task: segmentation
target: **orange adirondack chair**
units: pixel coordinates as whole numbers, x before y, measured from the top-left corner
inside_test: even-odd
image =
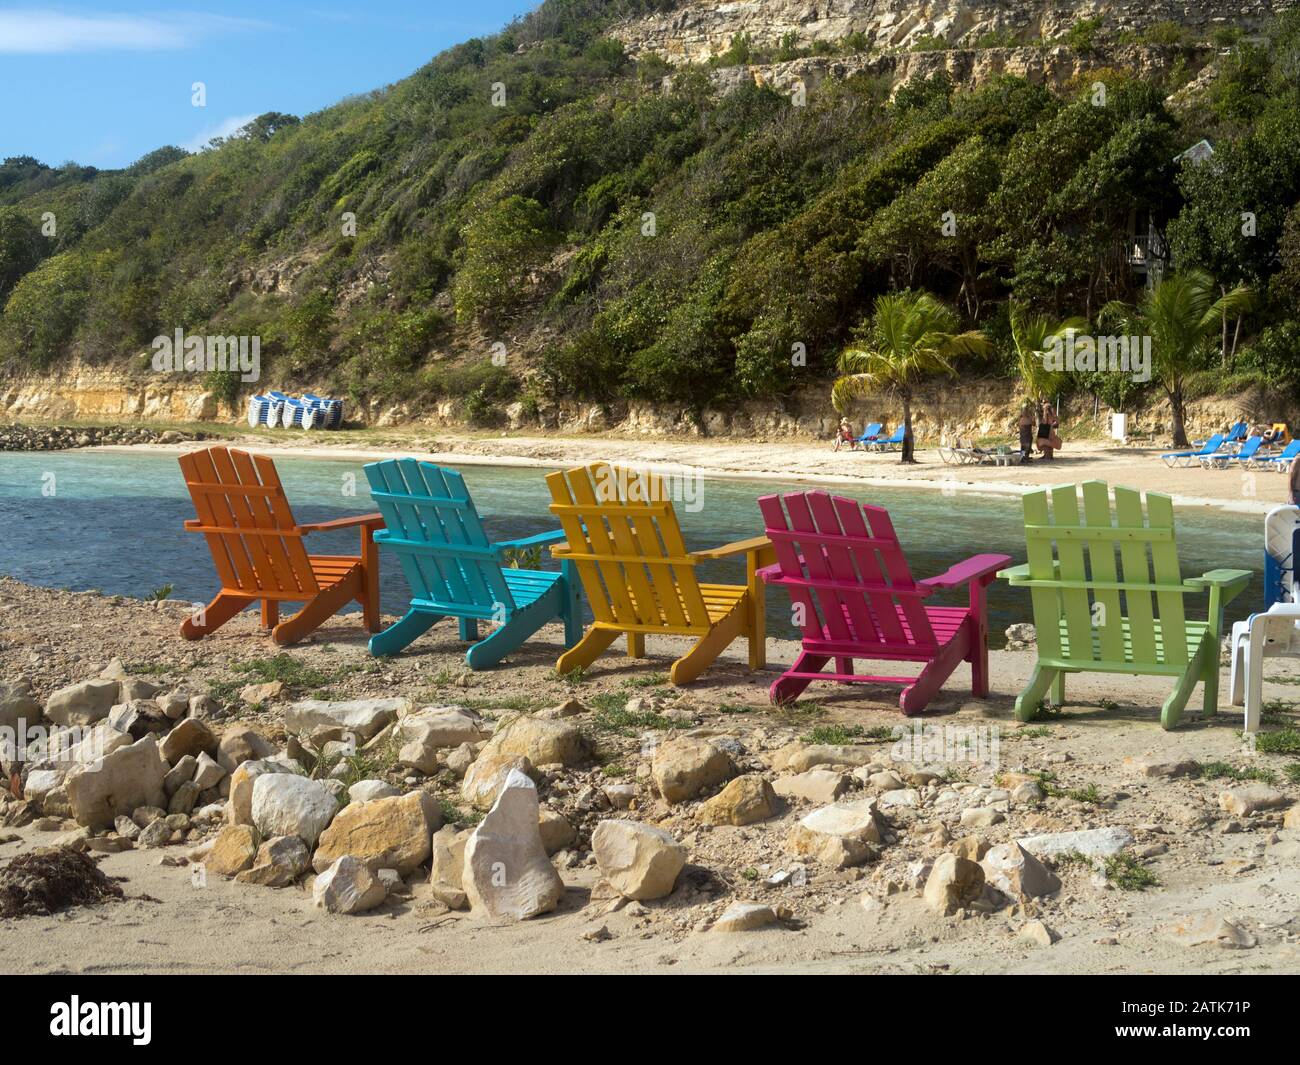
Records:
[[[384,521],[378,513],[303,525],[295,523],[274,465],[269,458],[220,445],[180,456],[179,461],[199,518],[185,522],[185,530],[205,535],[222,588],[206,608],[183,623],[180,634],[191,641],[209,634],[254,602],[261,599],[262,621],[278,644],[289,644],[300,640],[353,600],[361,604],[366,628],[373,633],[380,628],[378,591],[379,561],[372,534]],[[302,538],[311,532],[360,527],[362,548],[359,556],[308,555]],[[297,613],[280,623],[279,604],[284,601],[305,603]]]

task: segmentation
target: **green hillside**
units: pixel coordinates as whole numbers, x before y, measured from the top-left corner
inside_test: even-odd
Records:
[[[1225,323],[1226,343],[1203,353],[1202,388],[1253,378],[1288,386],[1300,377],[1300,19],[1288,16],[1261,42],[1238,41],[1217,55],[1217,77],[1174,112],[1163,101],[1190,73],[1160,85],[1105,71],[1063,97],[1008,77],[960,94],[942,77],[907,85],[890,102],[888,84],[862,76],[818,87],[803,106],[759,86],[715,95],[704,68],[681,74],[664,90],[662,61],[632,62],[603,31],[613,17],[672,4],[659,0],[553,0],[494,37],[464,42],[397,84],[309,116],[263,115],[241,135],[194,156],[166,147],[122,171],[46,167],[26,157],[0,165],[0,363],[9,373],[49,370],[72,358],[139,368],[151,338],[174,331],[262,336],[263,388],[312,381],[357,398],[418,401],[458,396],[468,419],[489,424],[504,403],[555,394],[723,404],[747,397],[775,397],[832,376],[836,357],[882,291],[924,286],[997,341],[980,372],[1010,372],[1009,301],[1056,316],[1094,316],[1108,300],[1133,298],[1139,279],[1124,257],[1131,217],[1157,219],[1180,267],[1205,268],[1220,286],[1251,285],[1259,302],[1242,322]],[[1175,163],[1176,154],[1207,137],[1216,154],[1198,168]],[[214,383],[233,398],[239,381],[225,376]],[[1078,388],[1120,388],[1100,379],[1075,381]],[[41,235],[45,213],[54,213],[56,235]],[[1101,80],[1108,90],[1100,107],[1091,83]]]

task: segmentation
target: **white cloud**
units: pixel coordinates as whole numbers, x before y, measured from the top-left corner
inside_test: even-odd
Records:
[[[180,145],[184,149],[191,152],[198,152],[207,147],[209,141],[217,137],[229,137],[256,118],[255,114],[228,117],[216,125],[205,129],[196,134],[191,140]]]
[[[181,13],[146,16],[122,14],[77,14],[49,9],[0,9],[0,54],[55,54],[106,51],[165,51],[191,47],[210,34],[234,30],[261,28],[266,25],[252,20],[197,13]]]

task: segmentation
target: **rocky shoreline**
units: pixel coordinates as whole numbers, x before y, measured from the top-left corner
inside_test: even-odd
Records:
[[[1276,753],[1244,758],[1228,713],[1164,734],[1155,723],[1160,698],[1143,677],[1090,689],[1081,677],[1067,711],[1026,727],[1014,722],[1010,704],[1034,658],[1025,652],[992,652],[993,696],[972,701],[958,679],[923,722],[902,719],[884,691],[826,689],[791,711],[766,703],[767,676],[724,658],[703,683],[683,691],[666,684],[664,647],[637,663],[612,656],[581,678],[558,678],[548,631],[500,670],[467,674],[455,631],[435,632],[398,659],[370,659],[355,614],[331,620],[313,640],[285,651],[270,645],[251,613],[226,624],[221,636],[190,645],[175,634],[188,606],[35,588],[0,578],[0,726],[47,729],[48,736],[5,766],[9,787],[0,792],[0,860],[51,845],[92,854],[126,889],[180,900],[149,912],[150,940],[189,947],[193,931],[231,905],[267,921],[258,943],[227,927],[209,964],[239,968],[238,957],[314,957],[320,937],[283,918],[305,910],[362,930],[341,934],[376,967],[404,943],[426,943],[456,966],[492,965],[473,931],[487,920],[519,931],[493,940],[536,962],[578,949],[597,967],[609,941],[621,964],[653,966],[663,946],[710,967],[720,940],[760,944],[768,964],[805,964],[843,950],[842,936],[889,968],[905,957],[993,972],[1014,959],[1040,969],[1095,971],[1122,963],[1182,971],[1244,949],[1257,969],[1286,965],[1300,942],[1288,901],[1300,888],[1300,807],[1292,758]],[[98,904],[95,944],[69,938],[56,952],[67,960],[117,948],[132,926],[129,901]],[[995,742],[979,761],[927,744],[956,728]],[[21,957],[28,921],[0,917],[0,925]],[[1295,707],[1277,710],[1269,727],[1295,730]],[[31,940],[32,958],[49,956],[48,940]],[[389,930],[364,931],[372,914]],[[75,748],[59,738],[80,728]]]
[[[160,443],[171,444],[210,439],[212,434],[178,430],[157,430],[146,427],[125,425],[107,426],[40,426],[13,424],[0,427],[0,451],[52,451],[110,445],[131,445]]]

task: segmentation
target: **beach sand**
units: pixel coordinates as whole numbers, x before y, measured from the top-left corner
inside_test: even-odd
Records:
[[[580,859],[561,866],[568,893],[559,912],[519,924],[495,924],[441,908],[414,877],[413,897],[352,918],[315,911],[303,886],[277,890],[233,884],[213,875],[200,887],[183,861],[187,845],[109,854],[101,868],[122,880],[127,902],[0,922],[0,970],[11,973],[236,972],[838,972],[875,973],[1176,972],[1300,972],[1300,830],[1282,829],[1280,811],[1232,820],[1218,808],[1225,779],[1146,777],[1124,758],[1131,755],[1266,769],[1293,802],[1300,789],[1281,775],[1293,757],[1242,753],[1240,711],[1227,707],[1203,720],[1195,712],[1173,733],[1160,730],[1157,711],[1169,682],[1151,678],[1087,676],[1072,680],[1065,714],[1041,724],[1019,726],[1010,708],[1034,661],[1031,652],[993,652],[991,697],[971,700],[968,669],[960,667],[923,721],[938,725],[969,725],[998,736],[1000,769],[1048,773],[1056,794],[1033,806],[1013,805],[1002,822],[976,832],[990,844],[1047,831],[1114,825],[1130,828],[1159,884],[1142,891],[1118,890],[1082,865],[1063,865],[1058,895],[987,915],[939,917],[910,889],[890,889],[943,850],[926,843],[940,817],[928,809],[889,812],[892,836],[876,863],[838,873],[813,867],[807,885],[767,888],[760,879],[791,862],[784,843],[793,823],[816,805],[793,799],[771,820],[741,828],[702,826],[695,801],[668,808],[650,797],[636,816],[664,827],[689,847],[689,864],[673,897],[613,911],[588,899],[598,871]],[[418,705],[462,702],[490,715],[610,694],[678,699],[705,733],[735,737],[756,766],[787,742],[831,725],[867,730],[905,724],[889,689],[814,685],[803,708],[778,712],[765,699],[774,671],[750,673],[737,649],[682,694],[664,685],[663,673],[685,641],[650,640],[648,661],[609,654],[577,684],[553,674],[559,632],[547,628],[502,668],[462,677],[464,648],[449,625],[437,626],[398,659],[370,660],[357,614],[334,618],[310,641],[287,651],[300,664],[327,674],[329,696],[405,695]],[[34,588],[0,578],[0,677],[28,676],[42,698],[63,684],[95,675],[113,656],[165,686],[201,690],[215,682],[256,680],[237,665],[280,653],[247,613],[201,643],[185,643],[175,633],[185,607]],[[728,904],[751,899],[790,907],[789,922],[738,935],[703,930]],[[576,719],[596,745],[598,763],[632,769],[642,760],[642,736],[604,728],[595,713]],[[587,831],[604,813],[583,809],[577,795],[604,772],[595,767],[542,786],[543,798]],[[1269,661],[1265,700],[1276,700],[1269,727],[1296,722],[1293,702],[1300,673],[1291,663]],[[284,743],[279,702],[245,707],[236,698],[234,720]],[[1257,945],[1228,950],[1180,930],[1223,919],[1234,921]],[[0,847],[0,861],[55,838],[28,825]],[[1030,946],[1017,932],[1035,916],[1062,938],[1051,947]],[[956,783],[994,784],[993,767],[949,766]],[[431,780],[421,785],[457,802],[455,781]],[[793,646],[770,641],[772,667],[789,660]],[[891,761],[891,744],[877,743],[880,759]],[[949,815],[953,839],[968,833]]]
[[[348,433],[303,435],[289,431],[241,435],[231,442],[255,450],[312,458],[347,458],[366,461],[408,455],[434,462],[556,468],[598,461],[689,467],[707,476],[788,482],[815,482],[829,486],[889,486],[903,484],[951,493],[978,492],[1018,494],[1028,487],[1099,479],[1140,489],[1170,493],[1179,506],[1212,506],[1241,513],[1260,514],[1289,501],[1286,475],[1274,471],[1208,470],[1200,467],[1169,469],[1159,455],[1168,448],[1112,446],[1094,442],[1071,443],[1050,462],[1039,459],[1017,466],[945,465],[934,447],[919,450],[916,464],[902,465],[896,453],[832,451],[826,442],[778,440],[761,442],[651,437],[640,439],[600,435],[580,436],[430,432],[414,428],[366,431],[351,439]],[[155,445],[131,445],[123,450],[183,451],[195,444]]]

